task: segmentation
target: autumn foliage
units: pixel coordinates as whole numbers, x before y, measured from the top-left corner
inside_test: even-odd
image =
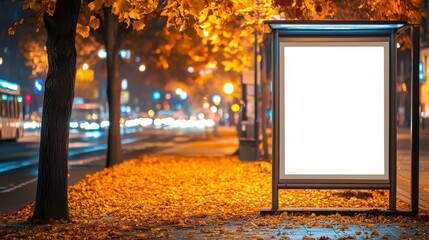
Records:
[[[414,24],[419,22],[420,17],[424,15],[421,9],[422,0],[395,1],[389,0],[258,0],[217,0],[203,1],[199,0],[145,1],[144,5],[140,1],[122,0],[97,0],[83,2],[80,17],[77,26],[77,33],[84,37],[89,37],[91,29],[100,29],[100,18],[103,7],[111,8],[112,13],[118,16],[118,20],[125,23],[128,28],[139,31],[144,29],[148,24],[147,20],[163,16],[167,19],[166,26],[167,30],[181,33],[193,39],[199,37],[203,39],[202,44],[211,46],[212,53],[221,52],[224,58],[219,60],[227,70],[241,71],[252,66],[252,54],[253,40],[252,36],[255,29],[261,33],[262,22],[269,19],[300,20],[367,20],[371,21],[378,20],[404,20]],[[32,9],[34,13],[28,19],[33,22],[40,23],[44,12],[53,13],[55,0],[24,0],[23,9]],[[23,23],[23,19],[18,19],[8,31],[13,35],[16,26]],[[258,42],[262,43],[262,38],[258,37]]]
[[[243,163],[235,157],[188,157],[166,156],[144,156],[87,176],[73,187],[69,187],[69,196],[70,222],[54,222],[50,225],[30,226],[23,224],[31,215],[33,206],[29,205],[22,210],[15,213],[1,216],[0,238],[19,238],[23,237],[37,239],[55,237],[65,239],[86,239],[121,238],[172,237],[171,229],[191,230],[197,226],[204,226],[208,234],[217,232],[226,222],[242,221],[246,223],[234,232],[240,236],[245,231],[250,235],[253,229],[266,226],[273,227],[283,223],[291,227],[301,224],[330,227],[346,228],[348,224],[369,225],[375,220],[364,216],[348,217],[337,216],[333,218],[282,215],[275,217],[259,217],[259,208],[271,206],[271,164],[267,162]],[[282,207],[340,207],[367,207],[371,208],[386,207],[388,203],[388,195],[386,191],[318,190],[282,190],[280,196],[280,202]],[[394,220],[383,216],[382,220],[386,222]],[[404,202],[398,202],[399,207],[405,207]]]

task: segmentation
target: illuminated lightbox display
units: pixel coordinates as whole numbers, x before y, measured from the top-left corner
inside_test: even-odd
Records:
[[[280,42],[280,88],[282,93],[280,97],[280,179],[289,180],[305,179],[336,180],[389,180],[389,155],[389,38],[355,39],[351,40],[338,38],[326,40],[320,39],[291,39]]]

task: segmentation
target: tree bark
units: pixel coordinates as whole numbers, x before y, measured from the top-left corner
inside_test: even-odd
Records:
[[[106,167],[110,167],[120,162],[121,160],[121,146],[120,123],[120,103],[121,85],[119,77],[119,57],[118,52],[120,49],[121,44],[123,40],[122,36],[123,34],[120,24],[116,16],[112,14],[111,9],[104,7],[104,22],[103,33],[107,55],[106,59],[107,63],[107,90],[109,117],[110,124],[108,134],[108,143],[106,163]]]
[[[81,3],[81,0],[57,0],[54,16],[45,13],[44,20],[48,36],[46,44],[47,50],[49,67],[45,85],[41,135],[39,155],[39,164],[37,190],[35,207],[32,220],[37,221],[47,221],[50,219],[68,219],[68,211],[67,178],[68,166],[67,168],[69,136],[69,122],[71,114],[74,92],[74,88],[76,72],[76,52],[75,45],[76,25]]]

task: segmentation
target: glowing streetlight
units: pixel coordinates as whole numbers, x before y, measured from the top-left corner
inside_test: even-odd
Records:
[[[218,94],[216,94],[212,96],[212,102],[217,106],[219,105],[222,100],[221,96]]]
[[[82,66],[83,71],[84,70],[88,70],[89,69],[89,65],[86,63],[85,62]]]
[[[206,102],[204,103],[203,104],[203,108],[205,109],[209,109],[210,107],[210,103]]]
[[[182,94],[183,90],[181,88],[177,88],[175,92],[176,92],[177,96],[178,95]]]
[[[3,63],[3,59],[4,58],[0,57],[0,65],[4,64]]]
[[[148,115],[151,117],[153,117],[155,115],[155,111],[151,109],[151,110],[148,111]]]
[[[105,59],[107,57],[107,53],[105,49],[100,49],[97,53],[97,55],[100,57],[98,58]]]
[[[142,72],[144,72],[146,70],[146,66],[143,64],[142,63],[139,67],[139,71]]]
[[[240,106],[238,104],[235,104],[231,105],[231,110],[234,112],[238,112],[240,110]]]
[[[232,83],[228,82],[224,84],[223,89],[226,94],[228,94],[228,95],[233,93],[234,91],[234,87]]]
[[[187,93],[184,91],[182,91],[179,96],[181,100],[186,100],[187,98]]]

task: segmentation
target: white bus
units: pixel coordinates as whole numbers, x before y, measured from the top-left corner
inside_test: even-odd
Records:
[[[99,103],[74,103],[73,105],[71,118],[70,121],[70,129],[89,130],[99,130],[108,127],[107,113],[103,105]]]
[[[19,84],[4,80],[0,78],[0,141],[5,140],[12,140],[16,141],[24,135],[23,120],[23,99],[20,93],[20,88]]]

